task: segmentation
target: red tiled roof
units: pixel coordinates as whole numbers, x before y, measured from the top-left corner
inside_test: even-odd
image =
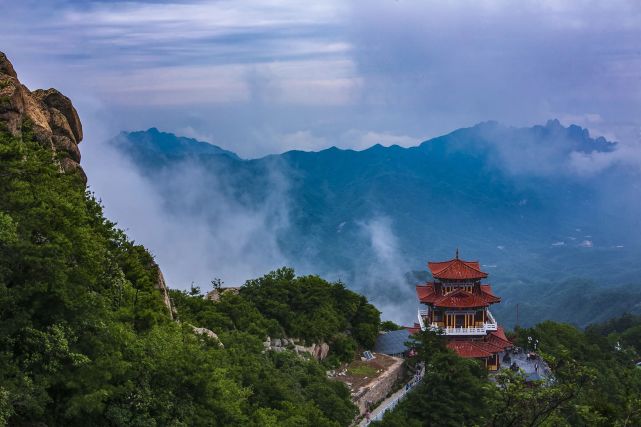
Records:
[[[458,289],[450,293],[439,298],[433,302],[433,305],[437,307],[452,308],[464,308],[485,307],[489,305],[482,296],[470,293],[462,289]]]
[[[435,291],[435,287],[433,283],[429,283],[425,284],[416,286],[416,290],[419,301],[424,302],[432,302],[433,299],[439,296]]]
[[[420,325],[417,323],[413,323],[415,324],[411,327],[405,327],[406,330],[412,335],[421,331]]]
[[[453,340],[448,342],[447,347],[455,351],[459,356],[467,358],[482,358],[491,356],[512,347],[512,343],[507,340],[504,340],[499,336],[494,333],[490,333],[485,340]]]
[[[486,350],[480,346],[475,342],[469,341],[451,341],[447,343],[447,347],[456,352],[460,356],[466,358],[482,358],[491,357],[493,353]]]
[[[455,280],[462,280],[469,279],[473,280],[487,278],[487,273],[481,271],[479,263],[476,261],[464,261],[457,258],[451,260],[442,262],[428,262],[428,266],[433,276],[438,279]]]
[[[513,344],[509,341],[505,335],[503,328],[499,326],[496,331],[491,332],[488,336],[488,342],[492,344],[500,347],[504,349],[513,347]]]
[[[490,285],[481,285],[479,289],[475,288],[472,293],[460,289],[443,296],[443,290],[441,285],[437,283],[426,283],[428,284],[417,285],[416,290],[419,301],[423,303],[434,305],[438,307],[459,307],[463,308],[476,307],[484,307],[494,303],[500,302],[500,298],[493,294]]]
[[[488,284],[481,284],[480,287],[481,292],[483,296],[488,303],[500,302],[501,298],[493,294],[491,286]]]

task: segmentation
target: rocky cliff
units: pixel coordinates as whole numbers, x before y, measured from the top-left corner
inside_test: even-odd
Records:
[[[82,125],[76,110],[69,99],[57,90],[52,88],[44,90],[39,89],[32,92],[20,82],[12,65],[4,53],[0,51],[0,125],[14,136],[21,137],[25,126],[28,125],[38,141],[51,149],[62,171],[67,172],[77,171],[86,183],[86,177],[80,165],[80,152],[78,146],[83,137]]]
[[[4,53],[0,51],[0,131],[7,131],[15,137],[22,138],[24,131],[28,128],[38,142],[51,149],[54,158],[63,173],[79,173],[86,185],[87,178],[80,164],[81,155],[78,146],[83,138],[82,125],[79,116],[70,99],[57,90],[52,88],[44,90],[39,89],[32,92],[20,82],[13,66]],[[155,287],[159,290],[164,303],[168,309],[169,313],[173,318],[173,312],[167,286],[160,268],[154,263],[153,267],[157,269],[158,273]]]
[[[155,285],[155,288],[159,290],[161,294],[163,301],[164,305],[167,307],[169,314],[173,319],[175,316],[175,310],[172,305],[167,286],[165,281],[164,276],[159,266],[154,263],[157,269],[157,277]]]

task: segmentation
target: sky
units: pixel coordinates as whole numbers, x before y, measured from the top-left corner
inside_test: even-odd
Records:
[[[564,124],[576,123],[612,140],[638,142],[641,128],[641,3],[634,1],[469,1],[447,2],[388,0],[303,2],[291,0],[150,1],[0,0],[0,47],[14,63],[22,81],[30,87],[56,87],[73,99],[85,126],[84,153],[123,130],[155,128],[211,142],[249,158],[295,149],[318,150],[333,146],[362,149],[374,144],[412,146],[423,140],[490,119],[516,126],[538,124],[556,117]]]

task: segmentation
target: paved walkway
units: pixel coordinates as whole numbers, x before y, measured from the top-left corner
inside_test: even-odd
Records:
[[[527,352],[521,350],[517,353],[510,351],[507,352],[510,358],[509,361],[504,360],[505,351],[499,354],[501,362],[501,369],[508,369],[512,363],[515,363],[523,372],[527,380],[547,380],[551,378],[552,374],[550,369],[546,362],[541,357],[531,358],[527,358]]]
[[[358,425],[360,427],[365,427],[374,421],[380,421],[386,411],[391,410],[396,406],[401,399],[421,381],[424,374],[424,368],[423,366],[417,375],[416,375],[407,383],[396,392],[379,404],[369,415],[364,417]]]

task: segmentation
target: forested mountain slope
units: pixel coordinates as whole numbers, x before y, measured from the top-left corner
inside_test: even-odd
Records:
[[[71,102],[53,89],[41,92],[54,97],[48,101],[33,95],[21,85],[4,54],[0,54],[0,311],[0,426],[149,426],[153,425],[226,426],[231,425],[346,426],[356,413],[346,386],[326,379],[325,368],[318,361],[289,352],[266,352],[262,344],[267,334],[276,337],[297,333],[301,339],[316,340],[332,344],[328,364],[351,358],[358,347],[370,347],[378,331],[379,313],[364,297],[316,277],[296,277],[292,270],[283,269],[251,282],[243,292],[215,304],[198,293],[171,293],[177,305],[172,313],[166,303],[166,289],[158,266],[148,250],[132,241],[103,215],[102,207],[86,189],[85,176],[77,163],[81,128]],[[296,300],[270,300],[267,288],[296,289]],[[288,308],[294,301],[311,301],[318,311]],[[195,333],[194,327],[213,327],[219,339]],[[283,311],[296,317],[282,317]]]
[[[636,261],[641,245],[632,230],[638,229],[641,207],[637,201],[641,187],[638,169],[608,161],[616,157],[618,144],[590,136],[588,131],[577,126],[565,127],[553,120],[542,126],[515,128],[489,122],[456,131],[410,148],[374,146],[362,152],[332,148],[318,152],[293,151],[246,161],[211,147],[209,151],[157,130],[122,134],[111,143],[133,164],[175,219],[202,222],[203,228],[214,228],[222,223],[219,214],[225,203],[263,214],[261,228],[246,230],[248,245],[274,235],[275,245],[264,248],[300,270],[339,278],[393,313],[409,313],[415,302],[412,284],[427,277],[421,272],[427,260],[451,259],[457,246],[466,259],[479,259],[504,302],[496,309],[503,323],[516,324],[516,304],[521,308],[519,322],[526,325],[549,317],[582,325],[628,311],[641,312],[640,265]],[[206,267],[218,272],[217,258],[211,258]],[[396,320],[411,321],[406,315],[398,315]],[[603,306],[613,311],[600,314]]]

